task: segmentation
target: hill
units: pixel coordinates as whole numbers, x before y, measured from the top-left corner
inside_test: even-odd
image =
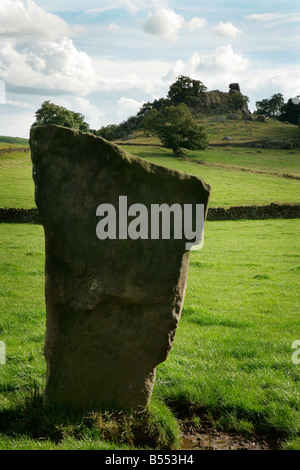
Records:
[[[5,136],[0,136],[0,148],[4,148],[13,145],[14,146],[19,146],[26,147],[30,144],[29,143],[28,139],[24,138],[15,137]],[[12,144],[11,145],[7,145],[10,144]]]
[[[241,146],[261,148],[265,146],[267,142],[274,141],[275,138],[278,141],[291,141],[295,147],[300,146],[300,132],[298,126],[273,119],[268,119],[264,122],[253,120],[243,120],[241,113],[236,113],[237,119],[230,118],[231,113],[225,113],[221,115],[217,114],[207,115],[198,114],[196,118],[200,125],[204,126],[210,146],[228,146],[232,147]],[[160,145],[159,139],[155,137],[148,137],[144,134],[143,129],[137,129],[121,139],[115,139],[115,142],[124,145]]]

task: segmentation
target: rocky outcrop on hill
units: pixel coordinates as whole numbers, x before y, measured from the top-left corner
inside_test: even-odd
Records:
[[[239,95],[243,96],[240,90],[240,87],[238,83],[233,83],[229,85],[229,92],[224,92],[217,90],[210,91],[201,93],[201,95],[198,99],[197,105],[195,107],[195,112],[199,113],[208,114],[223,114],[235,112],[237,111],[237,103],[233,96],[235,95]],[[243,104],[240,109],[244,109],[249,112],[246,104]]]

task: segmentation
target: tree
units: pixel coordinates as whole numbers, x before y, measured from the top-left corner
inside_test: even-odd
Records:
[[[238,92],[231,94],[230,96],[234,110],[239,110],[245,107],[247,108],[249,100],[248,96],[242,94]]]
[[[208,144],[207,137],[203,127],[198,125],[187,106],[183,102],[177,106],[173,105],[165,108],[161,113],[155,109],[151,109],[144,121],[144,128],[146,132],[152,132],[159,137],[164,147],[172,149],[174,156],[181,156],[183,152],[182,148],[193,150],[198,149],[204,150]]]
[[[85,119],[83,115],[79,113],[76,113],[65,108],[54,104],[49,101],[45,101],[41,106],[35,113],[36,120],[31,127],[40,125],[45,126],[50,124],[54,124],[76,129],[78,129],[84,132],[89,131],[89,125],[83,120]]]
[[[289,99],[287,103],[283,105],[281,112],[280,119],[281,121],[285,121],[296,125],[299,123],[300,115],[300,101],[298,104],[298,100],[294,98],[295,99]]]
[[[177,79],[170,87],[167,98],[173,102],[171,103],[184,103],[191,106],[196,103],[200,96],[207,88],[201,81],[192,79],[186,76],[181,75]]]
[[[268,117],[273,118],[279,118],[284,101],[283,95],[280,93],[278,93],[273,95],[270,99],[265,99],[256,102],[256,113],[258,114],[262,114]]]

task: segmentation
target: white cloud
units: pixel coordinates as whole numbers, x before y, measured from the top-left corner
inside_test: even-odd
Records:
[[[114,32],[121,30],[121,27],[114,22],[113,22],[109,24],[108,29],[109,31]]]
[[[180,60],[177,61],[164,78],[166,80],[173,80],[179,75],[186,75],[195,78],[199,76],[201,81],[206,85],[210,86],[217,82],[227,80],[235,77],[240,73],[246,70],[250,61],[241,54],[234,52],[230,44],[227,46],[219,46],[213,53],[205,55],[199,55],[196,51],[187,62]]]
[[[139,110],[143,104],[143,102],[139,102],[131,98],[130,98],[123,97],[118,100],[117,105],[118,106],[117,111],[117,115],[121,122],[131,116],[136,115],[136,114]]]
[[[76,112],[79,112],[85,116],[85,122],[87,122],[90,126],[90,128],[95,129],[99,129],[101,126],[101,121],[102,123],[104,117],[104,113],[94,104],[85,98],[81,97],[76,97],[74,101],[75,101]]]
[[[224,37],[228,37],[232,39],[234,39],[237,35],[242,33],[242,31],[240,30],[231,23],[229,22],[225,23],[221,21],[214,29],[214,32],[219,36]]]
[[[245,16],[246,19],[263,23],[280,23],[299,22],[300,20],[300,13],[256,13]]]
[[[275,93],[282,93],[286,101],[299,93],[300,87],[300,67],[296,65],[297,66],[285,66],[285,70],[278,68],[266,69],[257,73],[258,72],[252,71],[252,76],[248,76],[245,80],[247,88],[252,91],[259,91],[264,90],[265,98],[268,98]]]
[[[226,46],[221,46],[216,49],[214,53],[206,55],[199,56],[199,55],[194,56],[193,61],[197,67],[198,70],[208,70],[237,72],[244,71],[247,67],[250,61],[241,54],[234,52],[230,44]]]
[[[99,14],[119,8],[119,5],[108,5],[110,6],[105,6],[93,9],[85,10],[80,16],[86,15],[87,16],[94,17],[99,15]]]
[[[123,3],[126,8],[133,13],[135,13],[146,6],[146,2],[143,0],[122,0],[121,3]]]
[[[165,7],[156,10],[155,13],[150,13],[147,18],[143,25],[143,31],[147,33],[161,38],[168,41],[169,43],[173,43],[177,41],[180,30],[186,28],[191,31],[194,31],[198,29],[202,28],[206,25],[206,21],[204,18],[200,18],[196,17],[191,20],[188,23],[183,16],[176,13],[169,8]]]
[[[185,26],[185,20],[182,16],[177,14],[169,8],[160,8],[154,13],[150,13],[147,18],[147,20],[143,26],[143,31],[152,35],[160,37],[170,42],[175,42],[178,38],[178,34],[180,30]]]
[[[84,96],[96,88],[97,82],[96,72],[93,67],[91,59],[86,53],[78,51],[74,45],[71,39],[65,37],[54,41],[31,43],[18,47],[14,46],[7,42],[0,43],[0,78],[5,81],[8,86],[22,89],[26,94],[26,87],[29,93],[33,89],[40,93],[42,91],[50,91],[55,94],[58,92],[62,92]]]
[[[17,107],[22,108],[24,108],[33,109],[33,105],[29,103],[21,101],[9,100],[10,99],[6,100],[6,104]]]
[[[4,81],[0,80],[0,104],[5,104],[6,102],[6,86]]]
[[[137,94],[160,95],[164,92],[164,87],[162,90],[162,75],[166,74],[171,64],[164,61],[154,60],[145,60],[141,61],[127,60],[120,60],[94,59],[93,64],[99,78],[97,89],[100,92],[107,92],[111,91],[124,93],[130,90],[131,94],[134,90]]]
[[[207,20],[204,18],[195,17],[187,23],[187,27],[190,31],[194,31],[198,29],[202,29],[207,24]]]
[[[1,111],[0,123],[1,129],[1,135],[22,137],[27,139],[29,136],[29,130],[32,124],[35,120],[35,115],[34,111],[30,112],[29,111],[25,112],[18,112],[11,115]]]
[[[45,40],[52,40],[65,35],[72,35],[74,31],[63,19],[56,15],[45,11],[41,8],[32,0],[23,1],[19,0],[1,0],[0,5],[0,37],[5,38],[14,39],[20,41]]]

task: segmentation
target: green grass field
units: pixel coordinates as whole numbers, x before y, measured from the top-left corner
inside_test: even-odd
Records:
[[[299,300],[299,253],[298,246],[299,220],[207,222],[204,249],[191,253],[189,278],[184,307],[171,354],[167,361],[159,366],[153,397],[152,419],[164,416],[166,420],[160,425],[169,429],[169,441],[176,442],[175,414],[182,419],[200,416],[203,409],[208,410],[217,427],[247,433],[258,432],[281,440],[297,448],[300,437],[300,366],[292,363],[292,343],[300,337]],[[42,227],[22,224],[0,224],[0,263],[1,285],[0,296],[1,320],[0,339],[6,343],[6,364],[0,366],[0,448],[59,448],[63,449],[110,448],[128,448],[128,442],[119,442],[113,431],[117,425],[110,420],[110,431],[103,427],[104,420],[73,421],[62,413],[46,416],[37,402],[45,381],[45,361],[43,355],[45,324],[44,285],[44,244]]]
[[[290,154],[287,150],[265,151],[261,154],[249,153],[244,149],[236,153],[235,148],[228,151],[213,148],[194,155],[189,162],[173,158],[171,150],[154,147],[146,147],[124,146],[123,148],[128,152],[155,163],[198,176],[204,179],[212,188],[210,203],[210,207],[227,207],[239,205],[263,205],[277,202],[286,203],[299,203],[299,181],[270,174],[260,174],[239,170],[233,170],[231,166],[246,168],[250,170],[264,170],[270,173],[288,173],[294,175],[299,174],[299,160],[300,152]],[[0,154],[0,207],[30,208],[35,207],[30,152],[22,153]],[[208,163],[220,163],[218,167],[199,164],[198,160],[202,160]]]
[[[197,162],[180,160],[174,158],[169,149],[124,146],[124,149],[128,152],[146,159],[151,162],[197,176],[203,179],[207,183],[211,185],[211,189],[210,207],[227,207],[243,205],[263,205],[277,202],[286,203],[299,203],[299,181],[297,180],[265,174],[259,174],[248,172],[229,169],[225,165],[220,167],[215,167],[202,165]],[[223,154],[228,155],[220,149],[214,152],[214,158],[223,164]],[[297,168],[292,155],[284,154],[289,163],[290,167]],[[204,160],[206,155],[210,155],[210,149],[196,156]],[[282,150],[278,152],[278,157],[283,158]],[[245,163],[244,167],[251,169],[251,165]],[[277,161],[276,156],[273,151],[273,160]],[[266,164],[265,167],[272,168],[272,166]]]

